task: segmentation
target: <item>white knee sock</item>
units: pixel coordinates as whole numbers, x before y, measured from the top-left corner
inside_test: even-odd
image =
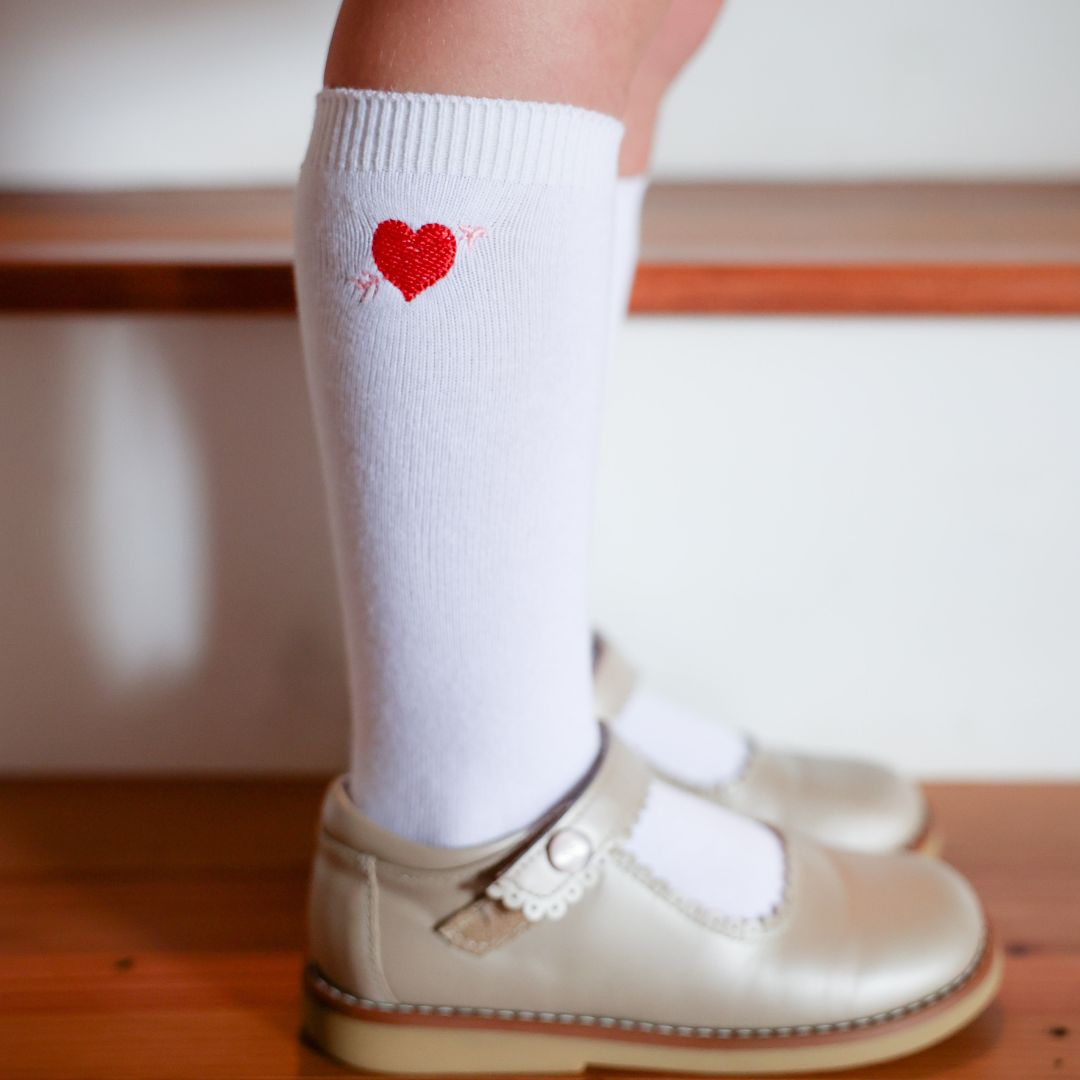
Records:
[[[315,127],[297,198],[297,278],[304,345],[324,467],[344,612],[355,734],[350,790],[361,811],[400,835],[444,847],[479,842],[527,825],[559,800],[590,766],[599,745],[592,714],[585,578],[599,400],[611,326],[610,235],[618,123],[570,106],[374,92],[326,91],[319,98]],[[757,883],[783,859],[772,833],[657,782],[631,840],[631,850],[682,893],[728,914],[753,914],[769,900]]]
[[[633,745],[663,772],[685,783],[706,787],[728,783],[737,777],[746,763],[750,748],[745,735],[737,730],[675,703],[643,686],[635,688],[618,718],[617,728],[621,736]]]
[[[361,810],[388,829],[421,842],[450,846],[480,842],[523,826],[545,812],[588,769],[599,746],[591,705],[586,570],[599,406],[611,325],[609,287],[611,206],[621,125],[612,118],[571,106],[337,89],[319,94],[315,126],[298,193],[297,277],[304,344],[325,472],[344,614],[355,732],[351,792]]]
[[[754,919],[769,915],[782,900],[785,878],[785,852],[779,837],[769,827],[676,787],[657,778],[650,785],[644,808],[626,846],[631,854],[685,898],[717,914],[738,919]]]
[[[642,206],[649,182],[647,174],[632,176],[620,176],[616,182],[614,204],[614,219],[612,243],[612,302],[616,322],[620,324],[627,312],[639,257]]]
[[[775,833],[763,826],[657,780],[653,783],[647,803],[628,845],[631,852],[680,893],[712,910],[736,918],[763,917],[773,910],[782,897],[785,877],[784,849]],[[625,706],[617,722],[617,732],[670,777],[700,785],[722,784],[735,778],[744,766],[749,748],[743,734],[679,706],[644,688],[637,688]],[[612,301],[616,325],[625,317],[638,260],[642,203],[648,184],[647,175],[620,177],[616,185],[612,269]]]
[[[665,772],[683,781],[701,785],[722,784],[734,779],[745,763],[749,747],[742,733],[679,706],[643,687],[634,691],[619,720],[619,731]],[[612,295],[617,323],[625,316],[638,260],[643,199],[649,183],[647,174],[618,178],[615,198],[612,270]]]

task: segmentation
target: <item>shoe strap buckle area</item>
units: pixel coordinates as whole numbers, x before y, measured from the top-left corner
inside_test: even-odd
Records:
[[[650,777],[648,766],[604,726],[604,743],[597,766],[577,797],[538,834],[523,851],[498,873],[483,895],[450,916],[437,929],[454,944],[480,955],[520,934],[529,924],[559,919],[597,883],[611,850],[628,836],[644,804]]]

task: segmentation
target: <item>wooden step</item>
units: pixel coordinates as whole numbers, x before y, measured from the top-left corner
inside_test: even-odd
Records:
[[[317,779],[216,779],[6,780],[0,783],[0,1074],[7,1080],[109,1078],[113,1080],[233,1080],[237,1078],[350,1075],[297,1040],[305,882],[322,782]],[[976,884],[1008,950],[1009,968],[1000,1001],[970,1028],[940,1046],[905,1061],[845,1074],[857,1080],[947,1076],[952,1080],[1064,1080],[1080,1073],[1080,785],[931,785],[930,799],[947,836],[947,854]]]
[[[644,218],[642,257],[633,298],[633,311],[644,313],[1015,314],[1080,314],[1080,183],[1030,184],[876,184],[655,184],[649,194]],[[90,193],[0,193],[0,312],[290,312],[294,307],[291,261],[291,191],[284,188]]]

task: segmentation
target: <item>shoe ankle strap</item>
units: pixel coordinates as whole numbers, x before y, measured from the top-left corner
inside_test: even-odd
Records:
[[[598,764],[576,798],[542,830],[488,885],[483,895],[450,916],[439,926],[439,932],[453,943],[475,953],[486,952],[521,932],[527,925],[546,919],[558,919],[596,883],[612,847],[628,836],[644,804],[651,773],[646,763],[603,724],[603,744]]]

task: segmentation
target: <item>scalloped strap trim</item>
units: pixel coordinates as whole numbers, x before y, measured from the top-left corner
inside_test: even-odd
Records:
[[[447,918],[436,930],[451,943],[479,956],[518,936],[531,923],[559,919],[599,881],[613,847],[628,836],[644,804],[650,776],[648,766],[604,726],[604,744],[596,770],[577,798],[559,815],[487,886],[484,894]]]
[[[564,874],[565,879],[552,891],[546,895],[537,895],[511,881],[501,878],[487,887],[486,894],[491,899],[500,901],[510,911],[520,911],[525,920],[531,923],[546,919],[557,920],[563,917],[570,906],[580,900],[583,895],[599,881],[601,869],[606,862],[611,848],[617,840],[624,839],[626,834],[621,833],[608,841],[604,849],[594,852],[586,866],[573,873]]]

